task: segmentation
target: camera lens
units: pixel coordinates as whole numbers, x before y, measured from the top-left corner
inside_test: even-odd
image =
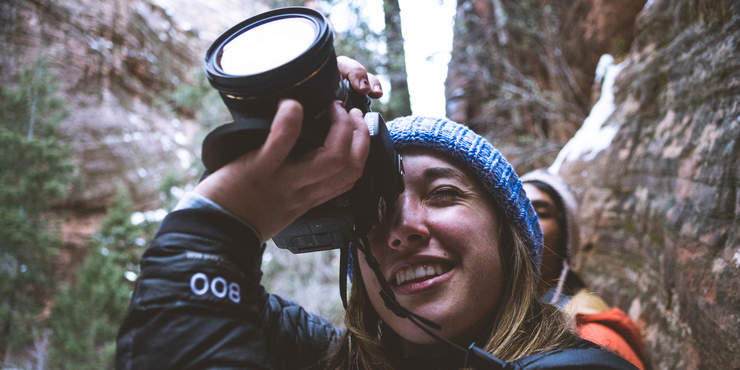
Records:
[[[224,45],[221,53],[217,58],[217,62],[223,72],[232,75],[252,75],[268,71],[288,63],[306,51],[316,39],[318,31],[314,23],[304,18],[294,17],[288,17],[261,24],[238,35]]]
[[[301,86],[313,79],[326,65],[334,67],[335,74],[331,76],[334,80],[330,86],[324,86],[324,90],[334,91],[338,78],[333,43],[333,34],[327,21],[322,14],[310,8],[290,7],[269,11],[248,19],[231,28],[214,41],[206,54],[205,67],[208,79],[219,92],[228,93],[246,100],[284,93],[289,89]]]
[[[333,45],[333,34],[326,18],[320,13],[310,8],[298,7],[289,7],[269,11],[243,21],[222,34],[208,49],[205,60],[205,68],[208,80],[214,88],[218,90],[234,121],[212,131],[204,141],[202,158],[207,170],[212,172],[247,151],[258,148],[265,140],[280,99],[287,98],[295,99],[302,104],[304,115],[301,133],[292,153],[298,155],[321,145],[328,132],[330,124],[329,108],[334,99],[346,100],[347,91],[342,86]]]

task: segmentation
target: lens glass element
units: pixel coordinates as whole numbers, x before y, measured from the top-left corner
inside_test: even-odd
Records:
[[[317,37],[318,31],[316,25],[308,19],[300,17],[287,17],[270,21],[245,31],[230,41],[224,46],[218,62],[223,72],[232,75],[252,75],[271,70],[287,63],[299,56],[310,47]]]

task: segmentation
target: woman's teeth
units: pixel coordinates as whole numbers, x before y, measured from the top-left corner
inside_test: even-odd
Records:
[[[429,278],[443,274],[446,270],[445,267],[440,264],[426,264],[422,265],[412,266],[398,271],[395,275],[395,281],[396,285],[400,285],[406,282],[413,280]]]

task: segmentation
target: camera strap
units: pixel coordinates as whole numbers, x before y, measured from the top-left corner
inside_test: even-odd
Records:
[[[347,302],[347,281],[348,277],[349,249],[350,248],[354,248],[351,242],[349,247],[340,249],[340,258],[339,262],[340,266],[339,271],[339,283],[340,295],[343,305],[346,311],[348,305]]]

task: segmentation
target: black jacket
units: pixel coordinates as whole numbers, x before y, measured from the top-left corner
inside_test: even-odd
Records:
[[[221,212],[204,209],[186,209],[171,213],[166,217],[141,262],[141,274],[136,284],[129,311],[120,329],[117,344],[116,369],[194,369],[211,368],[290,369],[321,368],[321,361],[343,333],[321,317],[308,313],[295,303],[267,293],[261,285],[261,258],[264,247],[249,228],[234,218]],[[582,348],[530,356],[507,366],[513,369],[576,368],[582,365],[602,364],[604,368],[632,368],[629,363],[584,341]]]

